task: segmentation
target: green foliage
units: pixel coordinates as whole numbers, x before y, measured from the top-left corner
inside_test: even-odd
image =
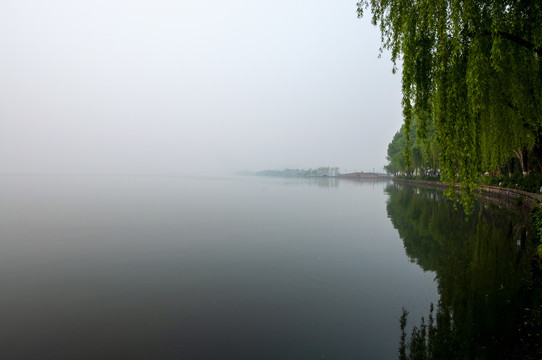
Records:
[[[433,139],[434,128],[431,126],[427,129],[421,129],[418,125],[417,118],[413,118],[410,127],[409,134],[406,133],[406,127],[403,125],[400,130],[394,136],[388,146],[387,157],[389,164],[385,166],[385,170],[390,174],[399,175],[411,175],[431,177],[431,178],[438,177],[439,166],[438,157],[438,146]],[[425,139],[419,139],[417,134],[422,131],[429,131],[429,135],[425,135]],[[407,148],[407,141],[409,144]]]
[[[481,183],[487,185],[496,186],[500,186],[505,188],[509,188],[521,190],[534,193],[539,193],[542,186],[542,173],[530,173],[524,177],[521,173],[517,173],[510,176],[485,176],[481,178]]]
[[[538,206],[534,206],[531,210],[530,215],[530,221],[532,225],[536,232],[540,245],[538,248],[538,253],[540,250],[540,246],[542,246],[542,208]]]
[[[418,138],[425,139],[429,133],[430,126],[434,126],[435,138],[439,148],[439,162],[442,178],[452,189],[456,183],[460,184],[466,203],[472,203],[471,195],[482,173],[500,168],[514,153],[519,157],[523,173],[528,172],[528,154],[542,144],[542,3],[538,1],[503,0],[487,1],[424,0],[418,1],[387,0],[361,0],[358,4],[358,16],[363,16],[364,9],[371,6],[372,22],[380,27],[383,49],[390,50],[395,69],[400,60],[402,64],[403,111],[405,132],[406,164],[414,156],[410,149],[410,129],[416,117],[418,122]]]
[[[406,138],[404,133],[402,129],[394,135],[393,140],[389,143],[387,151],[387,159],[389,164],[384,167],[388,174],[395,174],[407,172],[406,171],[407,168],[404,154],[404,150],[406,145]]]

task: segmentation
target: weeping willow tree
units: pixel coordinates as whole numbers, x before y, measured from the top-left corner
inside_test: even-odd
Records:
[[[358,16],[362,17],[365,9],[371,8],[373,24],[381,27],[382,49],[390,50],[395,72],[398,63],[402,62],[403,117],[408,150],[410,127],[414,115],[418,120],[417,138],[425,138],[431,124],[435,129],[435,135],[440,151],[441,178],[452,188],[459,184],[467,202],[481,173],[498,169],[514,154],[519,158],[524,173],[529,172],[527,154],[542,145],[542,0],[453,1],[449,0],[362,0],[357,5]]]

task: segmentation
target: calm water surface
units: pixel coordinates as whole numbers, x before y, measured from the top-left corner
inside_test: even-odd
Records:
[[[411,238],[397,219],[415,224],[394,211],[400,190],[386,182],[356,182],[334,179],[131,177],[0,176],[0,359],[397,359],[401,332],[399,321],[404,306],[409,312],[408,333],[423,315],[427,318],[431,304],[439,304],[439,267],[423,264],[418,253],[413,254]]]

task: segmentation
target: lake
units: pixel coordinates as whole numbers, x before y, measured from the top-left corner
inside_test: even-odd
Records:
[[[410,353],[419,352],[469,354],[488,359],[503,353],[500,348],[510,348],[509,357],[539,355],[541,294],[537,276],[533,273],[530,232],[520,215],[481,202],[469,220],[438,192],[387,182],[362,182],[331,178],[291,178],[232,177],[218,178],[132,176],[1,176],[0,187],[0,359],[395,359],[413,338]],[[430,333],[421,340],[422,316],[426,324],[434,318]],[[408,310],[407,325],[401,330],[402,309]],[[401,348],[401,335],[407,336]]]

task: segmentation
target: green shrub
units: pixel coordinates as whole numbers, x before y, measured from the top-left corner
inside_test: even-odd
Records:
[[[510,177],[494,176],[482,176],[482,183],[486,185],[499,186],[503,187],[516,189],[534,193],[540,193],[540,189],[542,185],[542,174],[538,173],[531,173],[524,177],[522,174],[514,174]]]
[[[530,212],[530,216],[529,218],[532,225],[536,232],[538,240],[540,244],[538,248],[539,255],[542,248],[542,208],[538,206],[534,206],[531,210]]]

